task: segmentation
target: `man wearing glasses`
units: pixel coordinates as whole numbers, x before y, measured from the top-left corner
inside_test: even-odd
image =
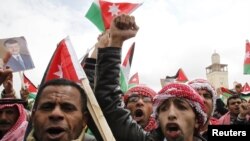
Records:
[[[157,126],[155,120],[151,115],[153,111],[153,98],[156,94],[156,92],[147,86],[145,85],[138,85],[134,87],[129,89],[125,94],[124,97],[125,107],[129,110],[131,111],[132,118],[140,125],[144,128],[145,131],[150,131],[156,128]]]

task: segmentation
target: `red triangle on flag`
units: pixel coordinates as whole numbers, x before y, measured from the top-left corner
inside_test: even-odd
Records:
[[[121,75],[120,80],[121,90],[124,92],[126,92],[128,88],[128,84],[130,72],[131,67],[133,58],[134,50],[135,46],[135,42],[134,42],[129,49],[125,57],[121,66]]]
[[[122,66],[126,67],[127,66],[131,66],[132,65],[133,53],[134,55],[135,42],[133,42],[133,43],[129,49],[122,64]]]
[[[130,72],[130,71],[132,64],[133,57],[135,45],[135,42],[134,42],[129,49],[124,59],[122,64],[122,68],[121,68],[125,76],[126,82],[127,83],[128,83]]]
[[[242,93],[246,94],[249,93],[250,93],[250,87],[248,83],[246,82],[242,88]]]
[[[137,71],[130,79],[128,83],[129,84],[139,84],[139,76]]]
[[[28,91],[33,93],[37,93],[37,87],[28,79],[24,73],[23,74],[23,78],[25,86],[28,90]]]
[[[42,82],[43,83],[49,80],[59,78],[63,78],[76,82],[80,82],[81,79],[86,78],[86,76],[79,62],[78,61],[76,54],[70,41],[69,38],[65,38],[57,45],[57,49],[56,49],[48,66],[43,79]]]
[[[105,29],[109,29],[110,25],[110,23],[113,17],[122,13],[126,14],[130,14],[131,13],[141,5],[141,3],[128,3],[126,2],[114,3],[106,1],[100,0],[99,2],[102,13],[103,22],[104,22]]]
[[[183,70],[180,68],[177,73],[177,76],[176,81],[179,81],[184,82],[188,81],[188,79],[185,74]]]
[[[220,87],[221,92],[224,93],[230,94],[233,95],[235,93],[233,91],[229,89],[224,87]]]

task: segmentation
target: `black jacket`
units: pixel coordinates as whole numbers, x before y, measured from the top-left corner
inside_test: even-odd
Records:
[[[159,128],[151,132],[145,132],[143,128],[134,121],[131,116],[129,110],[124,109],[124,104],[121,97],[122,92],[120,88],[119,77],[120,72],[121,56],[121,48],[110,47],[108,48],[103,48],[98,50],[98,56],[96,68],[96,73],[94,93],[106,119],[113,133],[113,134],[117,141],[163,141],[164,137],[162,133]],[[199,136],[196,140],[200,140]]]

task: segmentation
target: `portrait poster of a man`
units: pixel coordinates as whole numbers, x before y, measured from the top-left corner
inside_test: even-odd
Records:
[[[7,51],[7,55],[4,55],[3,56],[4,59],[4,56],[6,61],[6,56],[7,56],[7,61],[5,62],[5,66],[9,66],[13,71],[13,72],[17,72],[27,70],[34,68],[34,64],[30,54],[28,50],[27,43],[24,37],[23,36],[21,37],[17,37],[2,39],[0,39],[0,48],[1,48]],[[11,55],[8,55],[9,54]]]

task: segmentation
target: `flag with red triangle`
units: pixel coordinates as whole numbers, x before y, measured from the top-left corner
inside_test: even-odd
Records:
[[[121,66],[120,79],[120,83],[121,89],[124,93],[125,92],[128,90],[128,84],[130,71],[132,63],[133,55],[134,54],[135,42],[134,42],[129,49]]]
[[[27,88],[29,92],[33,93],[37,93],[37,87],[29,80],[31,79],[28,79],[26,75],[23,73],[23,79],[25,87]]]
[[[164,79],[160,79],[160,81],[163,88],[166,84],[174,82],[179,82],[184,83],[188,81],[188,79],[183,70],[182,69],[181,67],[177,72],[176,75],[172,76],[166,76],[166,78]]]
[[[220,89],[222,93],[222,97],[221,97],[224,103],[226,103],[228,98],[232,96],[233,95],[237,94],[236,92],[230,89],[224,87],[220,87]],[[248,83],[244,83],[246,84],[243,86],[243,91],[241,93],[240,97],[246,99],[246,100],[250,99],[250,85],[249,87]]]
[[[143,3],[127,2],[113,2],[105,0],[94,0],[87,12],[85,16],[87,18],[94,24],[95,24],[98,29],[102,32],[110,27],[110,23],[113,17],[122,13],[126,14],[130,14],[139,7]]]
[[[184,82],[188,81],[188,79],[183,70],[180,68],[177,73],[177,76],[176,81]]]
[[[176,75],[172,76],[166,76],[166,80],[172,80],[168,82],[171,82],[176,81],[180,82],[184,82],[188,81],[188,79],[183,70],[182,69],[181,67],[177,72]]]
[[[247,94],[250,93],[250,87],[248,83],[246,82],[242,88],[242,92],[243,94]]]
[[[132,77],[131,76],[128,83],[131,84],[139,84],[139,76],[137,71]]]
[[[129,89],[139,84],[139,75],[137,71],[133,76],[130,77],[128,84],[128,89]]]
[[[248,40],[246,40],[245,51],[244,67],[244,74],[250,74],[250,44]]]
[[[76,54],[68,36],[62,40],[59,43],[52,57],[43,77],[41,84],[42,85],[46,82],[53,79],[62,78],[78,83],[82,80],[87,78],[85,73],[83,69],[78,61]],[[102,133],[108,136],[107,138],[109,137],[109,139],[104,139],[105,140],[113,139],[114,138],[106,122],[105,118],[103,119],[104,116],[94,96],[93,92],[91,93],[87,93],[92,91],[90,87],[91,86],[86,86],[86,85],[90,85],[85,83],[85,93],[87,94],[89,104],[87,104],[88,108],[88,110],[90,105],[92,109],[89,110],[92,117],[95,116],[94,121],[96,125],[99,124],[99,126],[98,130]],[[30,133],[33,126],[32,127],[32,122],[29,122],[28,127],[27,126],[25,137]],[[37,104],[37,100],[34,104],[34,109],[36,109],[38,102]],[[103,134],[102,137],[106,137]],[[105,127],[105,131],[104,133],[104,129]],[[94,109],[93,107],[94,104]]]
[[[234,91],[224,87],[220,87],[220,89],[223,94],[227,94],[232,95],[236,93]]]
[[[76,54],[68,36],[62,40],[59,43],[47,67],[40,85],[42,85],[46,82],[50,80],[59,78],[63,78],[76,82],[80,82],[81,79],[86,78],[85,72],[83,70],[79,62],[78,61]],[[29,133],[30,131],[31,133],[32,121],[31,123],[30,121],[25,134],[25,139]],[[35,109],[37,106],[37,101],[35,101],[33,108]]]
[[[59,43],[52,57],[45,73],[41,84],[46,81],[58,78],[64,78],[75,82],[79,82],[83,79],[86,78],[85,72],[83,70],[79,62],[78,61],[76,54],[72,45],[70,41],[69,37],[68,37],[59,42]]]
[[[132,3],[124,2],[116,3],[100,0],[99,3],[100,1],[100,6],[102,13],[102,17],[104,24],[105,29],[108,29],[110,27],[110,23],[113,17],[118,15],[122,13],[126,14],[130,14],[131,13],[141,5],[141,3]]]
[[[221,92],[221,93],[220,97],[222,101],[226,104],[227,103],[227,99],[235,93],[234,91],[224,87],[219,87],[219,89]]]

